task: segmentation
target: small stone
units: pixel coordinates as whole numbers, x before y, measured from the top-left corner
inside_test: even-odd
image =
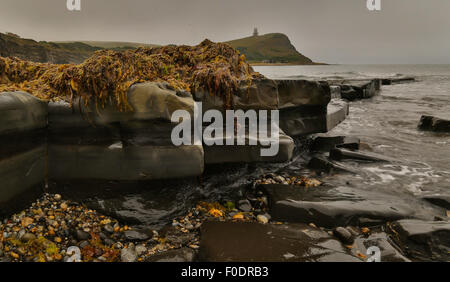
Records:
[[[273,178],[276,182],[281,183],[285,182],[286,181],[284,177],[280,176],[277,176]]]
[[[33,218],[27,217],[26,217],[22,219],[21,223],[23,227],[26,227],[30,225],[34,222]]]
[[[76,237],[77,237],[79,241],[88,240],[92,237],[91,236],[90,234],[86,232],[81,230],[77,230],[76,233]]]
[[[82,241],[81,243],[80,241],[79,247],[82,249],[90,244],[89,243],[88,241]]]
[[[55,237],[54,240],[56,243],[61,243],[62,239],[59,237]]]
[[[54,200],[59,201],[63,198],[62,197],[60,194],[55,194],[54,196]]]
[[[250,212],[252,208],[250,201],[246,200],[241,200],[238,202],[238,206],[239,210],[243,211],[244,212]]]
[[[138,256],[135,249],[134,245],[131,244],[127,247],[129,248],[125,248],[121,249],[121,261],[124,262],[134,262],[136,261]]]
[[[140,256],[146,252],[147,250],[147,248],[143,245],[137,245],[135,249],[137,255]]]
[[[30,233],[26,233],[19,239],[23,242],[28,242],[36,239],[36,236],[34,234]]]
[[[62,203],[60,206],[60,207],[62,210],[66,210],[68,207],[69,206],[65,203]]]
[[[265,215],[258,215],[257,218],[257,220],[259,223],[266,224],[270,221],[269,220]]]
[[[138,231],[134,230],[128,230],[124,232],[124,234],[125,238],[130,241],[142,241],[146,240],[150,238],[151,237],[143,232]]]
[[[354,240],[352,235],[346,228],[340,227],[338,227],[333,230],[334,237],[335,235],[342,243],[347,244],[353,244]]]
[[[114,229],[110,224],[106,224],[103,228],[106,232],[110,233],[114,233]]]

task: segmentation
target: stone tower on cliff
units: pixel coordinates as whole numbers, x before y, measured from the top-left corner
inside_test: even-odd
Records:
[[[255,26],[253,33],[253,37],[254,35],[255,37],[259,35],[258,30]]]

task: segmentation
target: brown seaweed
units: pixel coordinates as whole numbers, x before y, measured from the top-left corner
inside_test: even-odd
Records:
[[[86,104],[93,102],[104,107],[106,103],[114,103],[120,111],[132,110],[126,100],[129,87],[134,84],[149,81],[168,82],[171,87],[192,92],[203,91],[222,98],[227,109],[233,107],[233,95],[237,90],[242,80],[251,83],[253,78],[261,76],[254,72],[247,62],[244,56],[227,44],[221,43],[216,43],[206,40],[196,46],[169,46],[120,51],[104,50],[98,51],[80,65],[69,64],[61,65],[42,63],[36,63],[15,58],[0,58],[0,92],[13,91],[24,91],[44,100],[56,100],[61,99],[72,103],[75,97],[79,97]]]

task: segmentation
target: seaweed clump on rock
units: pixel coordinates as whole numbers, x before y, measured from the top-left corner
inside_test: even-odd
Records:
[[[254,72],[247,62],[244,56],[227,44],[221,43],[214,43],[205,39],[201,44],[194,46],[169,46],[120,51],[104,50],[98,51],[91,57],[79,65],[69,64],[59,65],[44,63],[36,63],[15,58],[0,58],[0,92],[13,91],[24,91],[44,100],[56,100],[61,99],[72,103],[77,96],[86,105],[91,102],[103,107],[108,103],[114,103],[120,111],[126,111],[133,110],[127,102],[127,95],[129,87],[134,84],[148,81],[167,82],[173,89],[189,91],[194,94],[197,89],[207,90],[210,95],[218,96],[223,99],[226,108],[233,108],[233,93],[238,90],[240,82],[246,81],[250,84],[253,79],[262,76],[258,73]]]

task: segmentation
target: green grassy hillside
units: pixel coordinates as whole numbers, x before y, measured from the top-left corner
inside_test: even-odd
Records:
[[[272,63],[308,64],[314,64],[312,60],[299,53],[291,43],[289,39],[286,35],[279,33],[272,33],[259,36],[254,36],[225,42],[242,52],[251,63],[261,63],[263,62]]]
[[[37,62],[47,62],[60,64],[65,63],[80,63],[90,56],[97,50],[107,49],[118,50],[123,50],[134,49],[140,47],[153,47],[158,45],[128,42],[89,41],[75,42],[70,41],[64,42],[47,42],[43,41],[39,42],[29,39],[25,39],[13,34],[4,34],[0,33],[0,56],[6,57],[13,56]],[[292,44],[286,35],[279,33],[273,33],[264,35],[249,37],[226,42],[244,54],[249,62],[255,64],[289,64],[310,65],[315,63],[310,59],[298,52]]]
[[[43,41],[39,42],[31,39],[25,39],[13,34],[6,34],[0,33],[0,56],[5,57],[16,57],[37,62],[47,62],[60,64],[69,63],[80,63],[93,54],[97,50],[102,49],[95,47],[80,42],[62,43],[47,42]]]
[[[152,47],[159,46],[154,44],[149,44],[130,42],[124,42],[104,41],[81,41],[81,43],[89,45],[94,47],[106,49],[119,50],[135,49],[139,47]],[[63,43],[71,43],[69,42],[60,42]]]

